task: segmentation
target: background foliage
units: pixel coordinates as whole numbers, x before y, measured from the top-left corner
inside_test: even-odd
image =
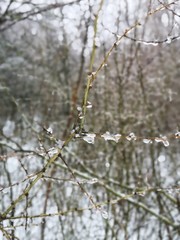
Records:
[[[179,239],[180,220],[179,215],[180,206],[179,191],[180,172],[179,167],[179,131],[180,51],[179,45],[180,33],[180,1],[132,1],[95,1],[91,0],[71,1],[5,1],[0,2],[0,104],[1,108],[0,119],[0,164],[1,238],[6,239],[152,239]]]

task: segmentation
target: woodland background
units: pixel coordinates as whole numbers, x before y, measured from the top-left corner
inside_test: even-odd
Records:
[[[111,240],[120,239],[179,239],[180,231],[180,202],[179,191],[180,187],[179,140],[180,100],[179,96],[180,88],[180,1],[157,0],[141,1],[118,0],[34,1],[1,0],[0,5],[0,203],[0,239],[33,239],[48,240],[63,239],[67,240],[84,239]]]

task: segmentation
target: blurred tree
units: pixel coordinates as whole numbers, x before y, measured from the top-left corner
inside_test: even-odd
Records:
[[[0,216],[0,230],[6,239],[153,239],[179,239],[179,162],[179,101],[179,50],[180,29],[179,16],[180,6],[178,1],[151,1],[145,2],[137,0],[132,4],[129,0],[117,1],[90,0],[76,1],[7,1],[3,0],[0,7],[0,104],[1,108],[0,121],[0,174],[0,199],[1,203]]]

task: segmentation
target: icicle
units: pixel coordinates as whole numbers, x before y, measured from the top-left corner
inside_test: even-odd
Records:
[[[156,42],[147,42],[143,41],[139,41],[137,42],[141,43],[145,45],[158,46],[158,43]]]

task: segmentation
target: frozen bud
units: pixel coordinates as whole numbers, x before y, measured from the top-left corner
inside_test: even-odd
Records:
[[[105,63],[101,66],[103,67],[107,67],[107,64]]]
[[[180,138],[180,132],[179,131],[175,133],[175,137],[178,138]]]
[[[79,138],[80,136],[81,135],[77,133],[76,135],[75,133],[75,138]]]
[[[100,136],[103,138],[104,138],[105,141],[111,140],[116,142],[117,144],[120,138],[121,138],[121,134],[110,134],[108,131]]]
[[[83,137],[83,140],[91,144],[94,144],[94,139],[95,141],[96,134],[92,133],[87,133],[89,134],[85,134],[87,135]]]
[[[146,144],[152,143],[152,140],[150,139],[143,139],[143,142]]]
[[[172,41],[172,37],[170,36],[168,36],[166,40],[166,41],[169,45]]]
[[[107,131],[107,132],[101,135],[102,139],[103,137],[105,141],[111,140],[115,140],[114,139],[111,134]]]
[[[145,196],[145,192],[134,192],[134,194],[139,196],[144,197]]]
[[[71,134],[75,133],[75,129],[72,129],[71,132]]]
[[[79,116],[79,119],[83,119],[84,118],[82,114],[81,113],[77,116]]]
[[[167,147],[169,146],[169,142],[167,138],[168,137],[164,137],[163,142],[164,146]]]
[[[96,74],[96,72],[91,72],[91,76],[93,76],[93,78]]]
[[[138,139],[137,138],[133,132],[132,132],[125,138],[129,141],[133,141],[134,139],[134,141]]]
[[[108,213],[107,211],[100,209],[101,213],[101,215],[104,219],[108,219],[109,218]]]
[[[51,135],[53,133],[53,129],[50,127],[49,127],[46,129],[47,133]]]
[[[114,137],[114,141],[117,143],[121,137],[121,134],[115,134]]]
[[[156,142],[162,142],[162,139],[157,137],[155,139]]]
[[[56,141],[56,143],[59,148],[63,148],[62,147],[64,143],[65,142],[59,139]]]
[[[88,101],[86,106],[88,109],[92,108],[92,106],[91,102]]]
[[[109,168],[110,167],[110,163],[108,162],[106,162],[105,165],[106,168]]]
[[[58,153],[58,149],[53,147],[49,149],[48,152],[49,156],[51,157]]]
[[[169,146],[169,142],[167,137],[165,136],[161,136],[163,137],[158,137],[160,138],[156,137],[155,140],[157,142],[162,142],[165,147],[168,147]]]
[[[97,178],[93,178],[93,179],[87,181],[88,184],[94,184],[98,182],[98,179]]]
[[[82,110],[82,109],[79,105],[77,108],[78,113],[79,112],[83,111]]]

